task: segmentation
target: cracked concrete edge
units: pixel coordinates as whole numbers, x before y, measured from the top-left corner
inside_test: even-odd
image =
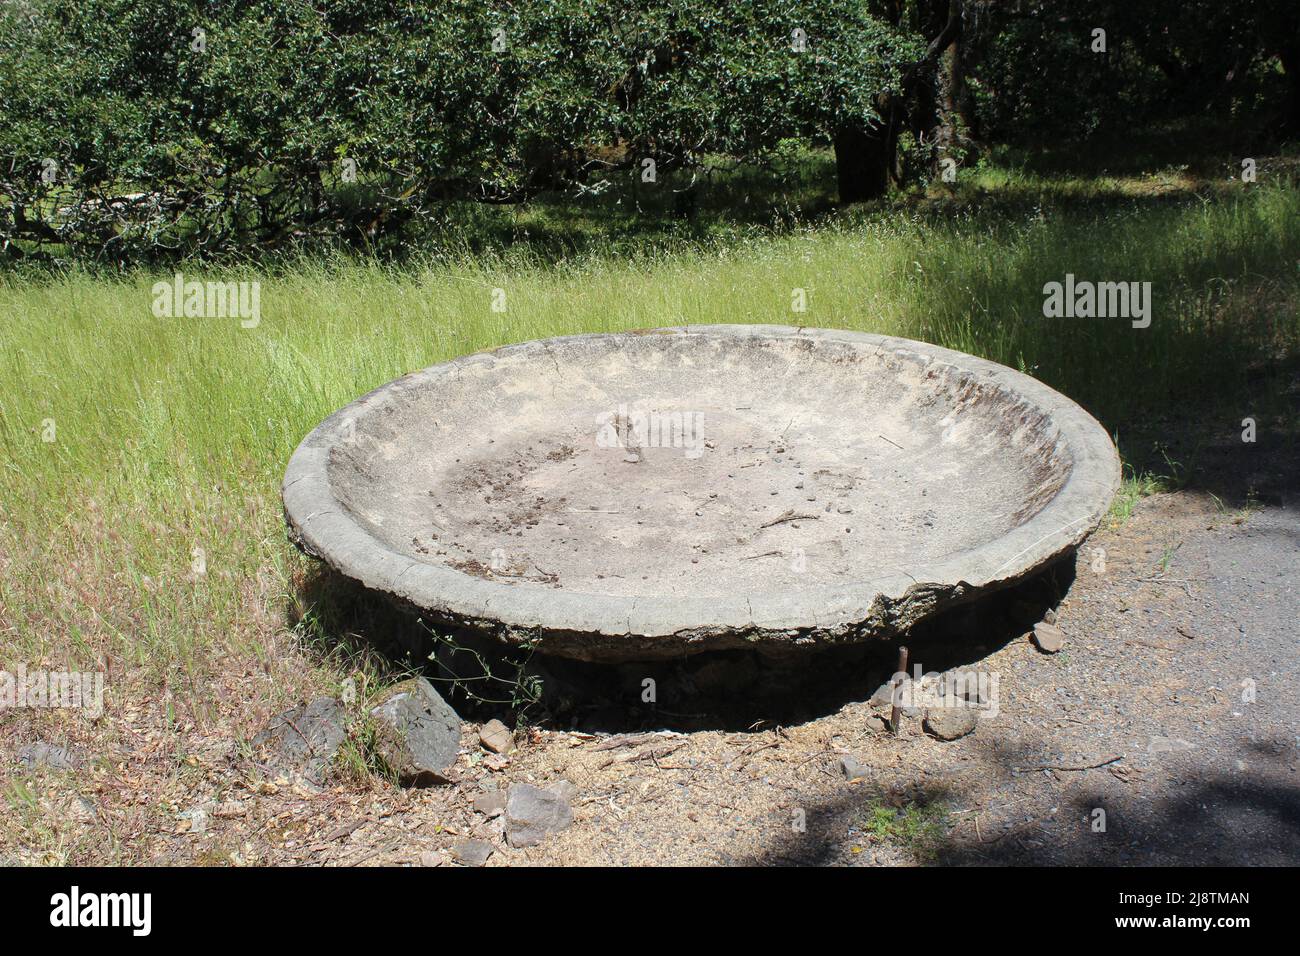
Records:
[[[432,623],[484,631],[512,644],[536,642],[538,650],[587,660],[648,659],[706,650],[745,648],[778,650],[808,645],[829,645],[895,636],[940,610],[1025,578],[1076,549],[1104,518],[1121,481],[1117,451],[1102,426],[1076,403],[1031,377],[992,362],[922,342],[861,332],[762,325],[700,325],[617,333],[598,333],[526,342],[458,358],[388,382],[328,417],[301,442],[287,466],[282,494],[290,538],[299,548],[346,576],[416,611]],[[832,588],[692,599],[629,597],[575,593],[538,585],[489,581],[396,552],[364,530],[333,495],[328,476],[329,449],[353,423],[399,394],[503,355],[532,350],[547,352],[568,342],[646,334],[686,336],[792,338],[832,341],[889,349],[902,357],[952,367],[1019,396],[1052,419],[1074,463],[1068,478],[1048,504],[1026,523],[990,542],[917,568]]]

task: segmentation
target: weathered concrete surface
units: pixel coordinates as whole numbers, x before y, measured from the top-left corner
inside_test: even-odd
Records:
[[[842,331],[736,325],[569,337],[500,348],[404,376],[340,410],[307,436],[290,461],[282,491],[291,534],[302,548],[352,577],[446,622],[487,630],[512,643],[540,638],[545,652],[598,660],[649,658],[724,647],[778,648],[892,636],[940,608],[1021,578],[1076,547],[1104,516],[1119,481],[1119,458],[1101,426],[1074,403],[1026,375],[974,357],[909,340]]]

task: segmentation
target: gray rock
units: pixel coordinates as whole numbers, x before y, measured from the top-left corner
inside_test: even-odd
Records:
[[[840,769],[846,779],[850,781],[867,778],[869,776],[869,772],[867,768],[861,764],[853,756],[842,756],[840,762]]]
[[[573,823],[573,814],[568,802],[562,795],[527,784],[516,784],[509,788],[505,812],[507,840],[512,847],[528,847],[537,845],[549,834],[566,828]]]
[[[37,741],[24,746],[18,751],[17,758],[18,762],[27,768],[42,767],[61,770],[76,769],[80,766],[80,761],[72,751],[67,748],[42,741]]]
[[[479,732],[479,737],[481,745],[488,750],[498,754],[508,753],[514,746],[513,734],[500,720],[492,719],[483,725]]]
[[[461,722],[453,708],[439,695],[425,678],[417,677],[399,683],[387,691],[382,702],[370,711],[376,723],[376,747],[380,756],[397,774],[403,784],[419,786],[449,782],[443,772],[456,760],[460,746]]]
[[[887,721],[883,716],[872,714],[867,717],[865,722],[867,729],[875,733],[884,733],[889,729]]]
[[[1053,624],[1042,622],[1035,625],[1033,631],[1033,641],[1039,649],[1045,653],[1054,654],[1058,652],[1063,648],[1065,641],[1065,636],[1062,630]]]
[[[486,841],[473,839],[462,839],[455,842],[451,848],[452,857],[459,863],[466,866],[477,867],[483,866],[494,851],[494,847]]]
[[[977,717],[974,709],[964,706],[935,708],[927,710],[923,722],[923,728],[926,733],[941,740],[949,741],[958,739],[972,732],[977,725]]]
[[[320,782],[346,736],[344,710],[336,699],[322,696],[304,706],[296,707],[273,718],[266,728],[252,739],[253,746],[270,750],[270,756],[265,766],[270,770],[302,775],[314,782]]]
[[[473,809],[491,818],[495,818],[505,812],[506,804],[506,793],[499,791],[494,791],[481,794],[473,801]]]
[[[894,685],[890,682],[886,682],[878,687],[869,700],[870,705],[882,708],[887,708],[892,706],[894,693]]]
[[[912,717],[920,715],[920,709],[910,703],[918,698],[915,683],[909,676],[898,683],[897,692],[894,685],[888,682],[880,686],[873,694],[869,701],[869,705],[883,714],[891,714],[893,708],[896,691],[901,715]]]

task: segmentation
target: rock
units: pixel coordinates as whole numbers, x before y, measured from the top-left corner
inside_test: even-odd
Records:
[[[894,690],[894,686],[892,682],[887,682],[879,686],[869,699],[869,703],[877,707],[888,707],[892,706]]]
[[[568,802],[559,794],[527,784],[516,784],[509,788],[505,812],[507,840],[512,847],[528,847],[537,845],[549,834],[566,828],[573,823],[573,814]]]
[[[27,768],[42,767],[61,770],[76,769],[80,766],[80,760],[67,748],[42,741],[36,741],[21,748],[17,755],[18,762]]]
[[[509,730],[500,720],[492,719],[482,726],[479,732],[480,743],[486,749],[498,754],[505,754],[513,748],[514,742],[513,735]]]
[[[316,783],[321,780],[346,736],[344,710],[336,699],[329,697],[320,697],[306,705],[291,709],[273,718],[266,728],[253,738],[252,745],[270,750],[271,755],[267,765],[268,769],[302,775]]]
[[[547,786],[547,791],[555,794],[560,797],[567,803],[572,805],[573,801],[580,792],[580,789],[573,783],[565,779],[561,779]]]
[[[178,828],[180,832],[188,832],[193,835],[200,835],[206,832],[209,820],[209,814],[204,808],[196,807],[178,814],[178,819],[182,821],[182,825]]]
[[[868,769],[862,765],[853,756],[842,756],[840,762],[840,767],[841,771],[847,780],[852,781],[866,778],[869,774]]]
[[[976,728],[977,718],[974,709],[964,706],[934,708],[927,710],[923,722],[923,728],[926,733],[938,739],[947,741],[956,740],[972,732]]]
[[[377,729],[375,744],[380,756],[397,774],[403,784],[419,786],[449,782],[443,771],[455,762],[460,747],[461,723],[457,714],[424,677],[417,677],[401,682],[388,690],[382,702],[371,710]]]
[[[880,715],[872,714],[867,717],[865,722],[868,730],[877,733],[881,733],[885,732],[889,729],[887,721]]]
[[[505,812],[506,804],[506,793],[499,791],[493,791],[479,795],[474,799],[473,804],[474,809],[490,818],[494,818]]]
[[[446,858],[444,854],[439,851],[421,851],[419,858],[420,865],[424,867],[438,867],[444,865]]]
[[[918,697],[918,690],[915,682],[910,678],[904,678],[897,686],[897,697],[900,708],[900,714],[909,717],[914,717],[920,715],[920,709],[912,704]],[[879,686],[868,701],[869,705],[883,714],[891,714],[893,709],[895,694],[895,685],[888,682]]]
[[[488,841],[473,839],[462,839],[455,842],[451,848],[452,857],[459,863],[466,866],[477,867],[483,866],[494,851],[494,847]]]
[[[92,824],[98,821],[100,815],[95,805],[83,795],[77,794],[75,803],[72,808],[72,817],[80,823]]]
[[[1183,752],[1196,749],[1196,744],[1184,739],[1161,736],[1151,736],[1148,748],[1148,754]]]
[[[1064,646],[1065,636],[1062,630],[1054,624],[1042,622],[1035,625],[1032,632],[1034,642],[1041,652],[1052,654],[1059,652]]]
[[[926,711],[926,717],[922,723],[922,729],[933,737],[937,737],[941,740],[955,740],[968,734],[975,729],[975,710],[966,706],[957,706],[957,708],[933,708]]]

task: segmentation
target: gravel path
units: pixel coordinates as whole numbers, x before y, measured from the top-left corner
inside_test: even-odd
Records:
[[[944,743],[923,734],[917,717],[909,718],[898,738],[869,729],[870,705],[856,702],[796,727],[750,734],[694,733],[669,757],[657,763],[602,769],[576,740],[562,757],[553,744],[521,757],[516,772],[568,775],[588,794],[575,827],[527,854],[529,862],[903,864],[912,862],[1078,864],[1294,864],[1300,861],[1300,730],[1295,684],[1300,666],[1295,624],[1300,586],[1300,510],[1272,506],[1246,514],[1222,510],[1209,495],[1178,493],[1145,499],[1125,526],[1095,534],[1082,555],[1076,580],[1056,612],[1067,643],[1060,654],[1047,655],[1019,636],[973,664],[1000,677],[1000,712],[963,739]],[[880,807],[922,807],[942,805],[942,824],[925,842],[872,838],[868,818]],[[845,755],[861,764],[864,779],[848,782],[838,765]]]
[[[967,839],[951,847],[953,860],[986,858],[1005,861],[1173,864],[1293,864],[1300,860],[1300,779],[1297,775],[1300,706],[1295,688],[1300,669],[1296,624],[1300,598],[1300,510],[1268,507],[1237,522],[1209,501],[1187,494],[1150,499],[1121,532],[1097,535],[1093,545],[1108,550],[1104,575],[1084,569],[1060,612],[1068,649],[1055,659],[1011,652],[1020,705],[1007,708],[1008,726],[982,728],[1016,740],[1024,752],[1020,765],[1082,766],[1123,754],[1122,762],[1087,771],[1038,771],[1006,778],[987,795],[986,805],[1010,804],[992,815],[994,833],[1007,828],[1016,834],[991,850]],[[1106,832],[1093,832],[1090,823],[1095,808],[1106,811]]]

